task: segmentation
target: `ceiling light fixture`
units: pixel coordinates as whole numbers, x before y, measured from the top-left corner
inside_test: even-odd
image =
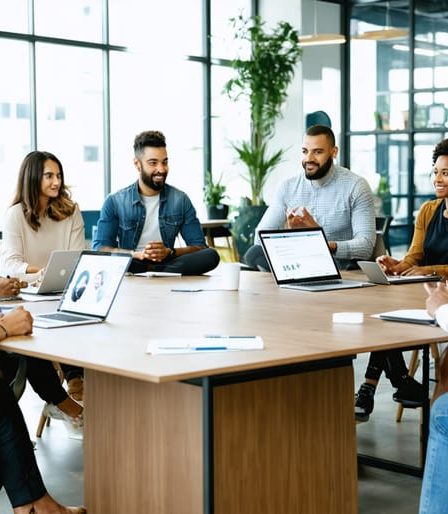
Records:
[[[382,29],[363,32],[362,34],[352,36],[352,39],[363,40],[396,40],[405,38],[409,36],[409,30],[397,28],[391,26],[390,13],[390,9],[389,2],[386,3],[385,25]]]
[[[346,37],[342,34],[335,33],[331,33],[317,34],[317,0],[314,0],[313,5],[313,10],[314,30],[312,35],[303,35],[298,38],[299,43],[301,47],[312,46],[327,45],[338,44],[342,44],[346,42]]]
[[[313,46],[335,44],[341,44],[345,43],[346,39],[344,35],[334,33],[336,34],[325,34],[307,35],[299,37],[299,44],[304,47],[307,46]]]

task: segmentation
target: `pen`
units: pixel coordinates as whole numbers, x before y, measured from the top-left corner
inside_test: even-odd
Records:
[[[207,339],[212,339],[216,338],[221,339],[254,339],[258,336],[243,336],[225,335],[205,335],[207,336],[203,336]]]
[[[189,346],[161,346],[158,348],[166,350],[181,350],[200,351],[221,350],[228,350],[230,349],[226,346],[201,347]]]
[[[196,351],[201,351],[206,350],[204,351],[215,350],[227,350],[230,348],[223,346],[221,347],[195,347],[191,348],[191,350]]]

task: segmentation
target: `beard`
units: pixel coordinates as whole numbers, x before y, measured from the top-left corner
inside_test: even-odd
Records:
[[[319,164],[313,161],[305,162],[307,161],[302,161],[302,165],[305,171],[305,175],[307,179],[312,180],[318,180],[326,176],[331,168],[333,164],[333,158],[329,156],[328,160],[313,173],[307,172],[306,168],[306,164],[313,164],[317,165]]]
[[[159,182],[155,182],[153,179],[153,174],[150,175],[146,173],[146,172],[142,170],[141,173],[141,178],[144,184],[148,187],[155,191],[161,191],[163,188],[165,184],[166,178],[166,174],[159,174],[157,173],[158,176],[163,177],[163,180]]]

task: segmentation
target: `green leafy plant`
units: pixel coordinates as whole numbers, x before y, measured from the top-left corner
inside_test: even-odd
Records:
[[[218,180],[214,183],[212,175],[210,171],[208,171],[205,176],[205,182],[203,190],[204,192],[204,201],[206,205],[212,206],[216,206],[222,204],[222,200],[228,196],[225,194],[226,190],[226,186],[221,183],[222,179],[222,174]]]
[[[249,101],[251,127],[249,140],[241,142],[234,142],[233,145],[239,157],[246,166],[248,171],[247,179],[251,187],[252,205],[263,205],[263,187],[269,174],[281,161],[284,153],[283,148],[269,155],[268,145],[274,134],[275,124],[281,113],[282,107],[287,97],[287,90],[295,74],[295,68],[302,52],[298,42],[298,34],[289,23],[280,21],[270,33],[265,30],[265,25],[260,16],[245,18],[241,15],[230,20],[235,31],[234,38],[250,51],[247,59],[237,58],[231,62],[236,75],[225,84],[224,91],[234,102],[242,98]]]

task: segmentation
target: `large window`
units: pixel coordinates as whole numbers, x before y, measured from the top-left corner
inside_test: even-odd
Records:
[[[434,146],[448,135],[448,74],[448,28],[443,3],[405,1],[399,0],[366,2],[355,0],[351,9],[350,20],[350,56],[348,109],[345,114],[347,127],[346,144],[350,149],[350,165],[354,170],[358,166],[370,175],[375,175],[381,184],[384,198],[383,210],[385,214],[393,216],[391,232],[392,242],[408,243],[413,229],[415,213],[424,201],[434,197],[434,188],[429,177]]]
[[[0,83],[0,171],[2,178],[0,193],[0,213],[9,205],[14,190],[20,163],[27,152],[36,149],[52,151],[61,159],[74,198],[83,210],[99,210],[106,194],[137,180],[132,149],[134,136],[144,130],[155,129],[163,131],[167,138],[170,163],[170,182],[188,193],[201,216],[205,217],[202,199],[204,172],[212,167],[213,174],[229,173],[229,180],[238,183],[240,179],[230,141],[244,136],[243,112],[223,96],[222,87],[228,76],[230,60],[235,54],[229,18],[242,13],[249,16],[256,3],[249,0],[234,0],[224,3],[218,0],[179,0],[164,3],[154,0],[66,0],[16,0],[12,2],[0,2],[0,66],[3,71]]]
[[[145,58],[141,53],[129,54],[114,52],[111,56],[110,68],[111,90],[111,113],[110,122],[112,147],[111,162],[111,187],[113,191],[126,185],[135,180],[137,176],[133,163],[133,140],[136,134],[145,130],[161,130],[167,138],[170,169],[169,182],[187,192],[199,211],[202,201],[203,163],[203,141],[202,122],[203,116],[202,93],[202,65],[184,60],[174,61],[175,65],[167,66],[162,59],[152,58],[148,64],[144,66]]]
[[[100,50],[74,47],[65,47],[61,45],[36,44],[37,135],[37,148],[55,153],[61,160],[64,167],[66,181],[71,187],[73,196],[83,210],[92,210],[101,205],[104,195],[103,150],[103,104],[102,57]],[[86,148],[92,149],[86,153]]]
[[[11,202],[14,191],[20,159],[31,149],[31,122],[30,71],[28,66],[29,58],[29,45],[25,42],[0,39],[0,70],[14,70],[14,73],[3,73],[0,82],[0,172],[2,183],[0,190],[0,220],[6,208]]]

